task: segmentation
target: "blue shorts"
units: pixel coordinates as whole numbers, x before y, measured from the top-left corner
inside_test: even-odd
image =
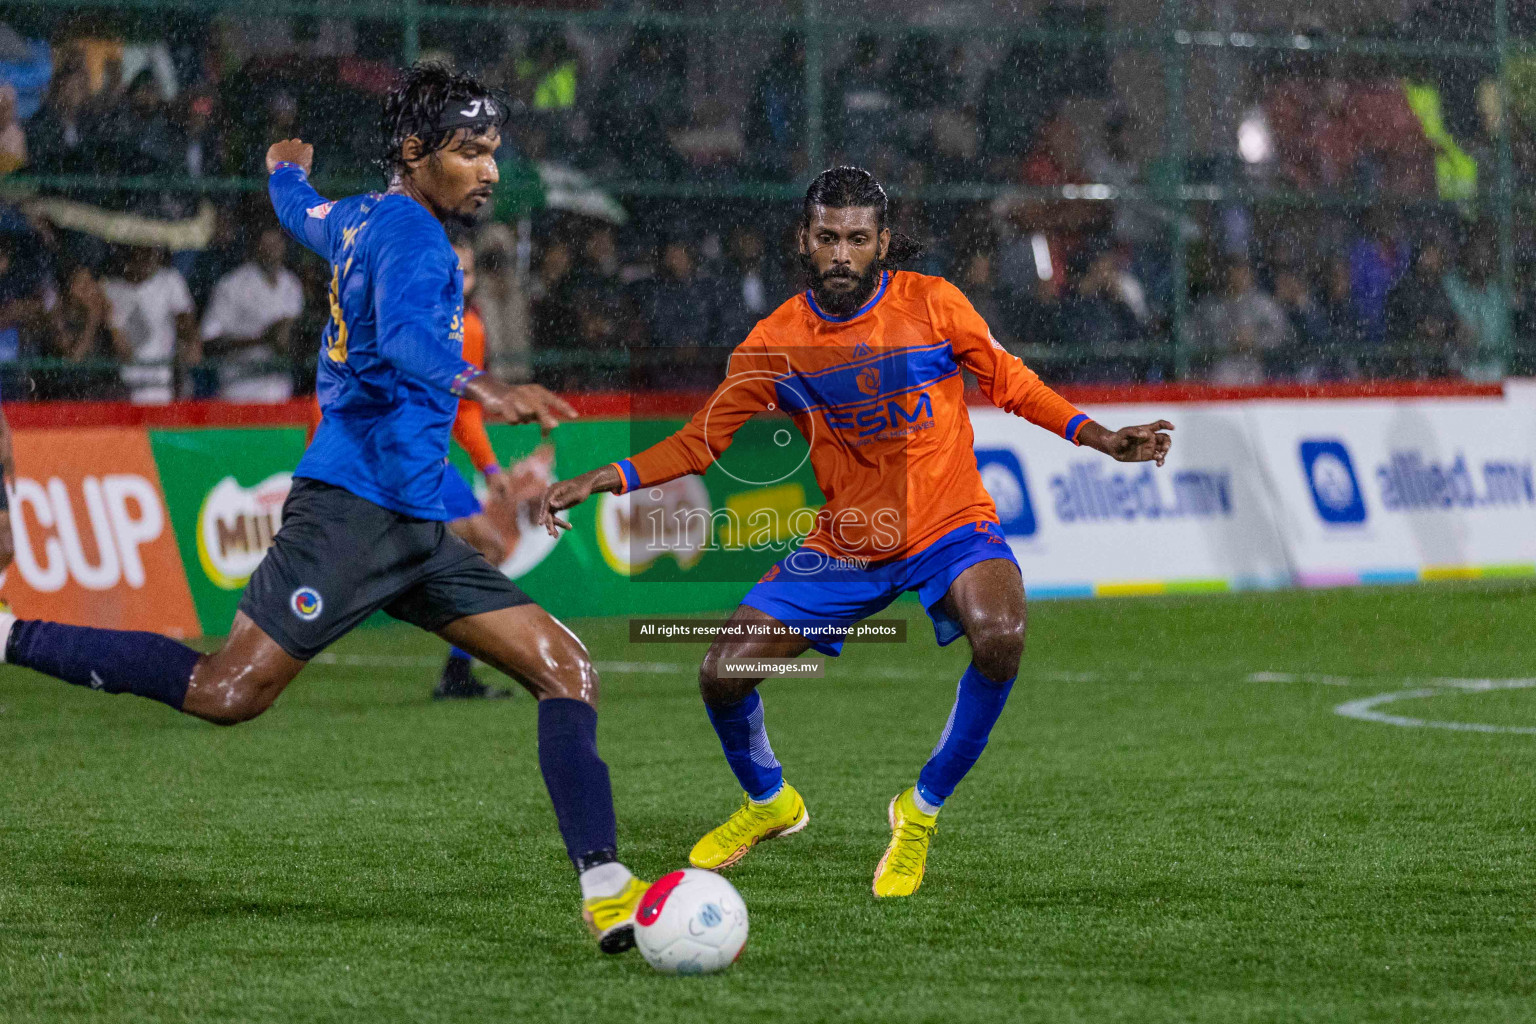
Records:
[[[789,625],[814,627],[819,638],[812,639],[812,647],[826,655],[840,655],[843,639],[827,639],[826,627],[847,628],[885,608],[903,592],[916,591],[934,625],[937,642],[946,646],[964,633],[961,624],[944,610],[941,604],[954,580],[971,565],[998,558],[1018,564],[998,524],[986,521],[956,528],[912,556],[859,568],[832,561],[829,555],[802,547],[779,561],[741,601]]]
[[[467,518],[482,513],[483,507],[476,497],[469,483],[455,466],[449,464],[445,469],[442,480],[441,495],[448,517],[450,521]]]

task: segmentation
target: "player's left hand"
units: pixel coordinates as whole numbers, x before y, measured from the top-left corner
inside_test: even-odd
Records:
[[[539,384],[509,385],[483,375],[470,382],[464,396],[480,402],[489,418],[515,424],[536,422],[545,433],[553,429],[561,422],[577,418],[578,414],[569,404]]]
[[[1079,440],[1083,443],[1099,450],[1122,462],[1138,462],[1153,461],[1161,468],[1171,447],[1171,436],[1165,432],[1175,430],[1174,425],[1166,420],[1159,420],[1150,424],[1125,427],[1111,433],[1092,421],[1084,425],[1085,435],[1090,427],[1098,428],[1091,436],[1080,435]]]

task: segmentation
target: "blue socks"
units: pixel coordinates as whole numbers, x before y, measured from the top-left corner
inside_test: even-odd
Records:
[[[6,662],[35,670],[73,684],[112,693],[131,693],[159,701],[181,711],[192,673],[201,654],[175,641],[154,633],[73,626],[44,621],[18,620],[13,624],[4,654]]]
[[[938,743],[918,776],[916,795],[933,807],[940,806],[976,762],[985,748],[990,731],[1000,715],[1016,677],[1000,683],[988,679],[971,664],[960,679],[954,704]]]
[[[742,702],[726,707],[705,706],[712,724],[719,738],[727,760],[739,783],[753,801],[762,802],[772,798],[782,786],[782,767],[773,752],[764,727],[762,699],[754,689]]]
[[[609,773],[596,748],[597,711],[590,705],[570,698],[548,698],[538,703],[538,760],[570,859],[579,872],[616,859],[616,824]]]
[[[467,652],[455,646],[450,648],[449,657],[449,661],[468,661],[472,660],[472,656]]]

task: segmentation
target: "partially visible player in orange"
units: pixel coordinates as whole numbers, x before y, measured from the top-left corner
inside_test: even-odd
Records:
[[[917,591],[943,646],[966,634],[973,653],[937,745],[915,782],[889,802],[891,838],[872,883],[876,897],[911,895],[920,886],[939,809],[981,754],[1017,675],[1025,638],[1025,593],[1019,568],[978,471],[961,373],[968,369],[991,402],[1077,445],[1093,448],[1123,462],[1163,461],[1172,445],[1167,421],[1109,431],[1079,411],[994,340],[986,324],[958,289],[944,279],[893,269],[921,249],[886,226],[887,198],[881,185],[865,170],[841,166],[819,175],[806,194],[797,243],[810,286],[759,323],[733,354],[727,379],[686,427],[643,452],[554,486],[544,499],[543,521],[552,534],[569,525],[555,516],[600,491],[621,493],[705,470],[725,452],[738,428],[760,411],[787,413],[810,445],[809,459],[826,501],[809,536],[750,590],[700,667],[700,685],[706,708],[745,796],[740,810],[698,842],[689,858],[695,867],[722,868],[739,861],[758,841],[798,831],[809,823],[804,801],[784,777],[765,730],[758,678],[739,678],[721,671],[723,659],[796,658],[811,647],[835,657],[843,644],[839,634],[907,591]]]
[[[527,473],[503,472],[485,428],[483,412],[479,402],[460,400],[451,438],[470,456],[473,465],[482,475],[492,499],[513,512],[544,489],[535,478],[530,486]],[[481,553],[491,565],[500,566],[508,555],[508,540],[488,516],[471,485],[451,463],[443,475],[442,497],[450,518],[449,529]],[[433,692],[434,699],[511,698],[511,689],[490,687],[473,676],[471,655],[456,646],[452,649]],[[464,276],[463,359],[482,371],[486,368],[485,333],[482,318],[469,303],[475,287],[475,258],[472,244],[462,239],[453,243]],[[317,400],[312,403],[310,438],[319,424],[320,412]]]

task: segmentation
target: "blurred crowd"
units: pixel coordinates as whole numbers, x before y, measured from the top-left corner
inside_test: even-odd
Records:
[[[1246,65],[1226,103],[1233,136],[1189,155],[1185,183],[1223,186],[1215,199],[1177,199],[1168,185],[1169,132],[1128,94],[1105,47],[1084,42],[995,44],[964,35],[854,35],[831,40],[818,118],[807,108],[805,39],[795,31],[740,47],[758,55],[735,91],[715,88],[701,67],[717,55],[695,37],[646,25],[597,38],[568,27],[497,31],[469,22],[441,28],[426,52],[480,72],[515,103],[502,151],[504,197],[474,236],[490,361],[499,373],[565,388],[710,386],[752,324],[803,285],[793,243],[797,204],[744,183],[805,181],[814,119],[827,161],[860,163],[910,196],[926,187],[984,183],[983,200],[952,190],[893,204],[893,224],[927,246],[913,270],[950,276],[972,300],[1000,340],[1052,379],[1095,383],[1198,378],[1224,383],[1381,377],[1490,379],[1529,370],[1531,243],[1523,214],[1514,225],[1514,288],[1505,288],[1490,191],[1500,122],[1507,112],[1517,177],[1536,167],[1536,61],[1515,60],[1509,112],[1487,101],[1488,70],[1430,58],[1405,61],[1285,52]],[[311,386],[318,335],[328,315],[326,267],[285,240],[261,194],[234,181],[262,177],[266,144],[295,134],[317,143],[318,172],[352,191],[378,186],[375,113],[400,45],[388,32],[336,19],[172,20],[118,34],[66,19],[35,27],[0,25],[0,173],[32,184],[0,192],[0,391],[5,397],[280,400]],[[1475,36],[1457,4],[1424,7],[1394,33]],[[1105,10],[1049,4],[1039,16],[1047,28],[1103,28]],[[572,172],[601,202],[574,202],[550,182]],[[699,198],[657,196],[656,182],[673,182]],[[1276,202],[1300,194],[1333,201]]]

